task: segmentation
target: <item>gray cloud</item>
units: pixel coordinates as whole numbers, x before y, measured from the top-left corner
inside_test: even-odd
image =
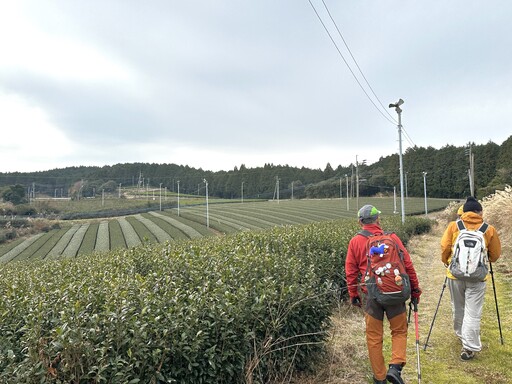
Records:
[[[143,161],[151,145],[187,149],[198,163],[201,151],[218,151],[219,164],[214,165],[209,157],[201,167],[229,168],[247,162],[243,154],[268,156],[268,162],[288,152],[292,155],[319,147],[318,155],[288,161],[304,161],[303,166],[310,166],[315,161],[348,164],[371,143],[373,161],[397,151],[397,129],[389,120],[396,119],[395,111],[387,109],[387,104],[401,97],[406,101],[402,117],[405,129],[417,146],[462,145],[470,141],[482,143],[492,140],[499,144],[509,136],[510,130],[504,122],[510,120],[511,84],[508,20],[512,6],[503,0],[487,3],[458,1],[448,2],[326,2],[365,75],[384,105],[383,110],[368,89],[352,62],[352,68],[381,112],[371,104],[343,62],[308,2],[282,1],[235,2],[231,1],[152,1],[148,2],[122,1],[54,2],[25,0],[17,12],[38,33],[22,39],[23,27],[0,39],[11,61],[0,65],[0,92],[22,98],[44,111],[53,125],[77,146],[76,152],[64,158],[55,157],[55,167],[79,164]],[[37,43],[40,33],[50,36],[41,45],[55,38],[56,47],[42,46],[41,64],[28,62],[31,38]],[[347,60],[350,56],[319,1],[313,1]],[[51,72],[51,63],[56,69],[61,62],[70,63],[62,75]],[[339,158],[326,158],[326,147],[339,149]],[[173,162],[172,153],[162,150],[162,162]]]

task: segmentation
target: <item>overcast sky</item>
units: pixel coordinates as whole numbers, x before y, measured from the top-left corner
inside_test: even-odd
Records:
[[[397,113],[387,105],[402,97],[403,151],[412,146],[441,148],[446,145],[484,144],[491,141],[500,145],[512,134],[512,30],[510,24],[512,1],[472,1],[324,0],[335,25],[321,0],[186,0],[81,0],[0,0],[0,172],[44,170],[82,165],[108,165],[137,162],[181,164],[212,171],[229,170],[236,166],[259,167],[267,163],[324,169],[326,164],[347,166],[363,159],[370,163],[399,151]],[[316,9],[336,44],[332,42],[311,4]]]

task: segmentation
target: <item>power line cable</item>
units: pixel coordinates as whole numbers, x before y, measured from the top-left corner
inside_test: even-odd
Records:
[[[317,17],[324,28],[330,39],[347,67],[358,84],[368,99],[373,105],[376,109],[386,120],[396,126],[396,122],[388,118],[375,103],[364,88],[352,69],[343,55],[328,29],[317,11],[315,7],[310,0],[308,0]]]
[[[403,134],[404,133],[406,138],[410,145],[414,147],[415,146],[417,145],[412,141],[412,139],[406,131],[402,125]]]
[[[351,57],[359,71],[372,93],[375,97],[383,109],[394,122],[395,126],[397,123],[396,119],[389,113],[388,108],[385,107],[375,92],[370,84],[352,53],[338,26],[324,0],[321,0],[328,14],[338,33],[349,53]]]
[[[386,113],[392,120],[391,122],[386,116],[384,116],[388,122],[390,122],[395,125],[397,124],[396,119],[389,113],[388,108],[385,107],[373,88],[364,74],[352,52],[332,15],[327,5],[324,0],[322,0],[325,9],[336,29],[345,46],[363,79],[382,108]],[[358,80],[347,62],[344,57],[341,53],[337,45],[334,41],[332,37],[311,1],[309,0],[310,4],[321,22],[336,48],[354,77],[362,89],[362,86]],[[411,146],[415,146],[415,144],[409,135],[402,126],[403,131],[407,140]],[[368,98],[370,97],[363,88],[363,90]],[[376,107],[375,103],[370,99],[373,105]],[[383,113],[378,109],[381,114]]]

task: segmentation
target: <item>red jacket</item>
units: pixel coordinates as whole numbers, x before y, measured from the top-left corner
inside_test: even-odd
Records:
[[[366,271],[368,261],[366,252],[367,242],[367,237],[359,234],[351,239],[349,243],[345,263],[346,282],[348,288],[348,292],[351,298],[359,296],[358,289],[360,282]],[[412,290],[419,288],[419,282],[410,255],[397,235],[393,233],[391,236],[403,251],[404,261],[406,271],[409,276]],[[377,223],[363,225],[363,230],[367,230],[373,234],[384,234],[382,229]],[[366,287],[361,283],[361,288],[364,293],[368,293]]]

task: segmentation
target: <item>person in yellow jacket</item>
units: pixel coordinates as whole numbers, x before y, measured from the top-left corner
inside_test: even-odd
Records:
[[[455,333],[462,343],[461,360],[471,360],[482,348],[480,337],[480,326],[485,294],[487,277],[482,281],[473,282],[456,279],[447,268],[448,286],[450,292],[453,316],[453,325]],[[463,212],[460,218],[467,229],[476,230],[483,224],[483,207],[474,197],[468,197],[463,206]],[[441,260],[447,267],[451,260],[454,244],[460,231],[455,221],[451,221],[446,229],[441,240]],[[489,261],[494,262],[498,260],[501,254],[501,244],[497,230],[490,224],[484,234]]]

